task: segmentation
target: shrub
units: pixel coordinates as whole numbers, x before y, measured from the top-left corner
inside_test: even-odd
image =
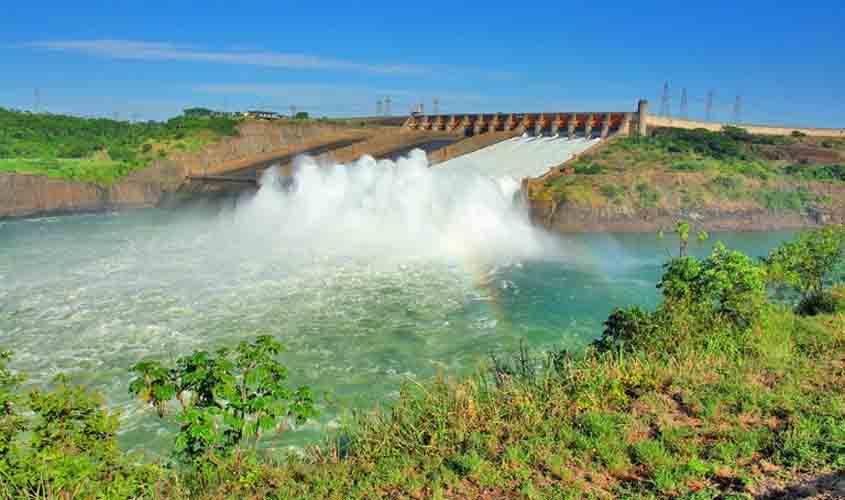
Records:
[[[30,498],[63,497],[92,498],[127,498],[140,496],[155,467],[131,465],[121,453],[117,444],[118,415],[105,410],[101,397],[80,387],[71,385],[64,376],[57,377],[55,387],[51,390],[36,389],[25,396],[19,393],[23,377],[8,369],[9,352],[0,353],[0,469],[0,494],[6,498]]]
[[[200,351],[179,359],[173,367],[166,367],[155,361],[143,361],[131,369],[138,376],[130,383],[130,392],[138,396],[156,410],[159,417],[164,417],[167,403],[173,400],[178,401],[181,413],[177,419],[180,425],[174,451],[183,461],[212,460],[216,457],[228,455],[244,440],[251,439],[254,448],[266,430],[281,430],[289,418],[299,424],[316,415],[312,394],[306,386],[293,390],[286,386],[287,369],[275,359],[283,347],[269,336],[260,336],[253,342],[241,342],[234,350],[220,349],[214,353]]]
[[[824,290],[825,284],[845,257],[845,226],[829,226],[821,229],[808,230],[801,233],[795,240],[785,243],[771,252],[764,260],[767,265],[767,275],[769,282],[778,285],[785,285],[799,291],[804,301],[814,296],[820,296]]]
[[[707,166],[706,162],[698,161],[682,161],[674,163],[670,166],[671,170],[683,172],[694,172],[706,170]]]
[[[660,200],[660,194],[645,183],[636,184],[636,190],[639,196],[639,203],[642,208],[656,208]]]
[[[753,140],[754,136],[745,129],[738,127],[729,125],[722,128],[722,132],[724,135],[733,140],[743,142],[750,142]]]
[[[753,195],[758,203],[769,210],[778,211],[782,211],[803,212],[806,206],[818,198],[805,188],[799,187],[798,189],[792,190],[760,190]]]
[[[763,270],[748,257],[740,252],[728,250],[723,244],[717,243],[709,257],[701,261],[692,257],[681,257],[671,260],[665,267],[665,272],[658,285],[663,293],[665,300],[671,303],[679,303],[708,315],[717,315],[742,328],[749,326],[760,315],[760,307],[765,298],[765,286],[763,276]]]
[[[825,291],[820,293],[802,298],[796,308],[796,313],[803,316],[815,316],[821,314],[833,314],[841,312],[845,312],[845,300],[829,292]]]
[[[598,175],[603,173],[603,167],[596,163],[583,162],[585,163],[575,163],[574,168],[576,174],[589,175]]]
[[[625,194],[627,190],[624,186],[619,186],[610,184],[606,184],[601,186],[600,191],[603,196],[612,201],[616,201],[620,198]]]
[[[845,165],[840,164],[828,165],[815,165],[809,164],[805,165],[801,164],[797,165],[794,164],[784,167],[784,173],[801,179],[811,180],[832,181],[845,181]]]
[[[638,345],[652,341],[654,336],[657,331],[657,327],[652,314],[636,306],[626,308],[616,308],[604,323],[605,327],[600,339],[594,342],[594,346],[602,351],[621,349],[631,351]]]

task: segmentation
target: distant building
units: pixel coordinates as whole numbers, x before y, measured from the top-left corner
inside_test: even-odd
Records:
[[[249,110],[244,113],[245,116],[249,118],[261,120],[271,120],[280,119],[284,117],[279,113],[274,112],[270,111],[254,110]]]

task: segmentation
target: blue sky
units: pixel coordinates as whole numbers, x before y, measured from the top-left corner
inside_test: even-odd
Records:
[[[41,0],[5,4],[0,27],[0,106],[33,109],[38,88],[41,110],[147,119],[168,117],[191,105],[233,109],[261,107],[285,111],[292,104],[317,116],[374,115],[378,98],[391,95],[394,114],[407,111],[418,101],[431,108],[432,98],[439,97],[441,112],[633,109],[638,98],[647,98],[657,110],[664,81],[670,83],[673,112],[677,115],[682,87],[688,89],[690,117],[703,117],[707,91],[715,91],[714,118],[730,120],[736,95],[742,95],[742,121],[845,127],[845,11],[837,1],[796,2],[748,1],[670,2],[460,2],[369,2],[98,1],[76,2]]]

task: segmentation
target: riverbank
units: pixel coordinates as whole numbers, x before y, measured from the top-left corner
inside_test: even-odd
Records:
[[[289,120],[263,121],[204,114],[191,110],[165,122],[132,123],[113,120],[18,112],[0,108],[0,218],[52,215],[130,208],[153,207],[173,199],[189,175],[213,174],[216,166],[234,164],[245,159],[263,158],[267,160],[298,154],[307,149],[333,142],[348,144],[373,136],[378,127],[317,120]]]
[[[755,136],[740,129],[712,132],[700,130],[658,129],[648,138],[619,137],[602,144],[541,178],[526,180],[523,185],[532,220],[558,233],[599,231],[654,232],[669,228],[679,219],[686,219],[707,230],[764,230],[797,228],[845,221],[845,141],[833,139]]]

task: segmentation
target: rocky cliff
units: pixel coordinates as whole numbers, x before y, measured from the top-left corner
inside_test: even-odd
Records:
[[[770,210],[758,208],[742,209],[727,209],[711,208],[687,210],[672,210],[660,208],[602,207],[571,207],[565,206],[555,207],[552,202],[532,199],[529,203],[530,215],[535,223],[555,232],[565,233],[582,232],[657,232],[661,230],[672,230],[678,220],[687,220],[693,223],[697,229],[703,229],[709,231],[746,231],[788,229],[794,229],[831,223],[836,224],[845,224],[845,210],[830,210],[811,208],[803,212]]]
[[[27,174],[0,173],[0,217],[19,217],[43,214],[101,210],[115,208],[144,207],[156,206],[161,200],[164,193],[175,190],[182,180],[182,167],[173,161],[159,160],[147,169],[137,172],[110,186],[101,186],[96,184]]]

